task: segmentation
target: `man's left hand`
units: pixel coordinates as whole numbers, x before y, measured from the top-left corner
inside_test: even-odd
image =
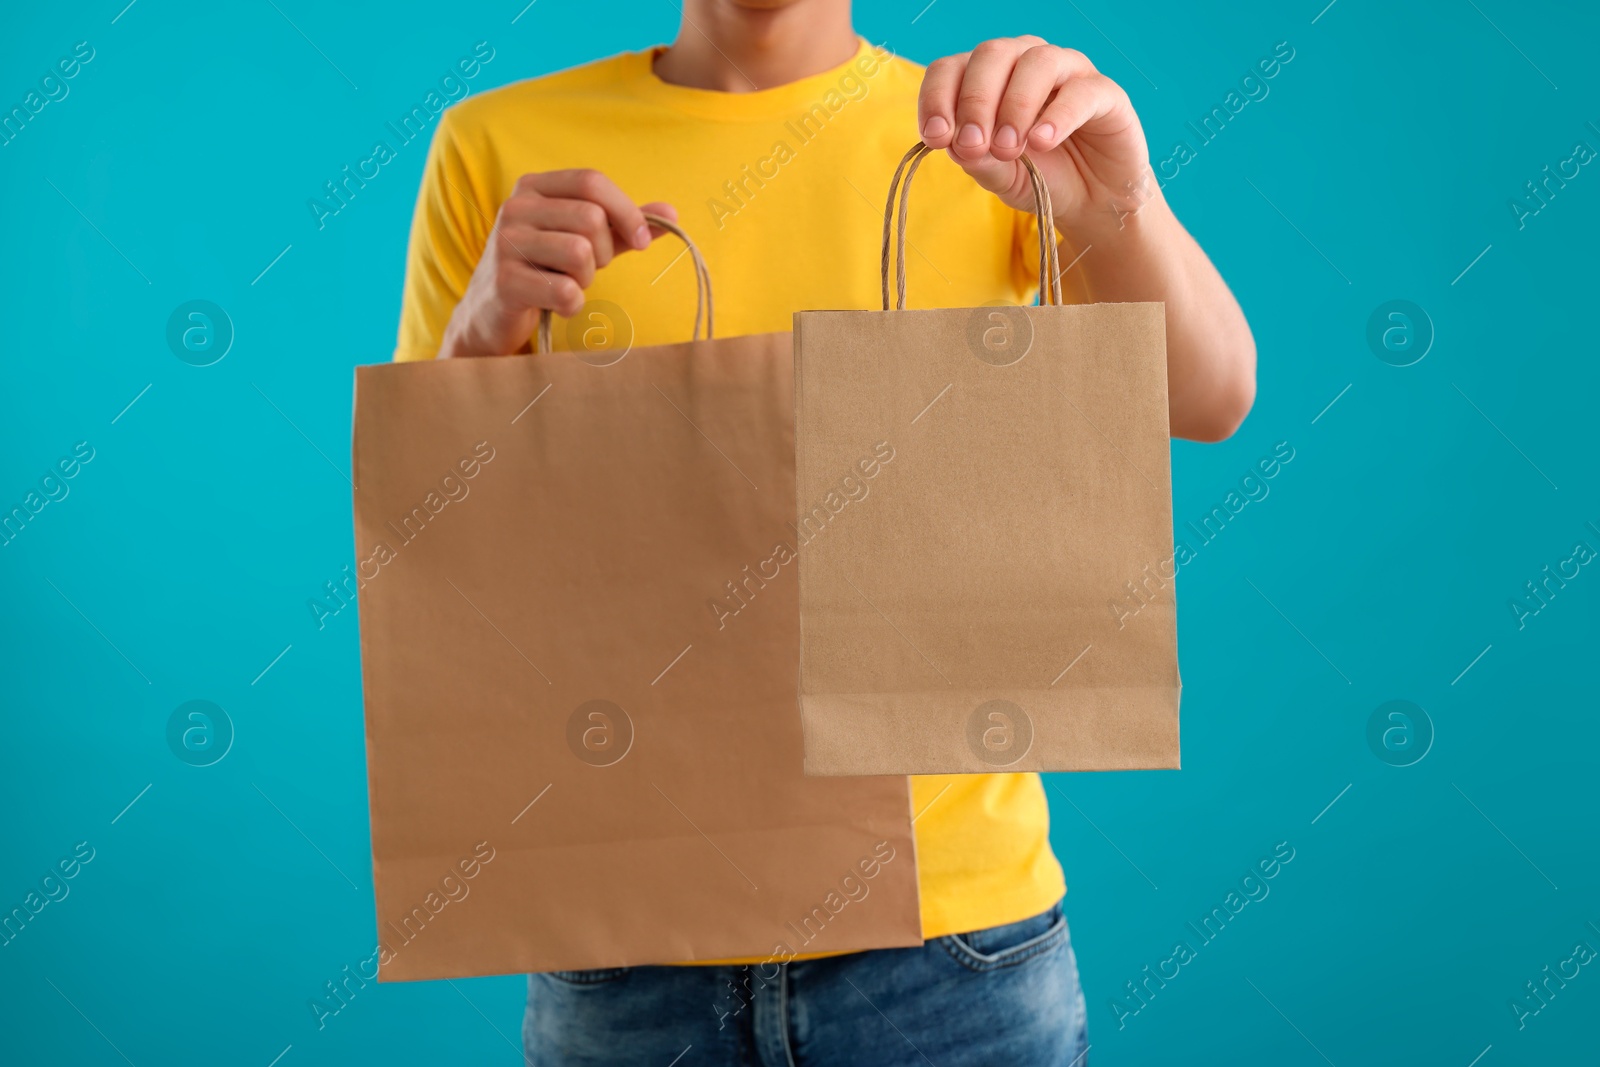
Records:
[[[1094,67],[1083,53],[1049,44],[1037,36],[988,40],[967,53],[938,59],[927,67],[919,99],[919,124],[925,144],[947,150],[956,163],[1010,206],[1030,213],[1035,207],[1030,179],[1019,157],[1026,151],[1049,185],[1057,227],[1065,234],[1088,236],[1121,226],[1122,218],[1159,195],[1149,164],[1146,139],[1126,91]]]

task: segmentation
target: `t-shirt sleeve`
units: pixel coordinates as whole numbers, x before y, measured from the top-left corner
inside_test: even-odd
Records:
[[[462,296],[486,244],[493,209],[478,202],[482,194],[467,165],[451,110],[444,113],[432,139],[410,232],[398,341],[394,357],[397,362],[436,358],[446,324]]]

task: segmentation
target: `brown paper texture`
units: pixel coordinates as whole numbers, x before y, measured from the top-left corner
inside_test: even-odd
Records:
[[[382,979],[402,980],[864,949],[921,944],[908,782],[904,777],[805,778],[795,696],[798,665],[797,586],[792,561],[769,580],[749,577],[793,534],[793,371],[789,334],[639,349],[604,367],[583,353],[359,367],[354,437],[355,507],[374,871]]]
[[[813,533],[800,556],[801,704],[808,774],[833,775],[1172,768],[1179,764],[1177,665],[1164,316],[1161,303],[800,314],[796,315],[797,497],[801,532]],[[893,454],[868,478],[868,454]]]

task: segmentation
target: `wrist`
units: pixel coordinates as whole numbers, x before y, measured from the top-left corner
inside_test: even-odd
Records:
[[[1109,205],[1086,214],[1068,215],[1058,214],[1054,221],[1057,232],[1068,243],[1081,249],[1091,245],[1108,246],[1115,244],[1132,244],[1160,238],[1177,221],[1167,202],[1159,195],[1136,204]]]
[[[1056,225],[1062,239],[1061,260],[1064,267],[1069,262],[1068,249],[1079,264],[1082,289],[1088,300],[1110,302],[1164,300],[1182,283],[1180,265],[1186,245],[1192,242],[1165,199],[1157,196],[1115,212],[1105,212],[1091,219],[1057,219]]]
[[[1081,247],[1096,242],[1104,242],[1132,230],[1139,232],[1157,228],[1161,216],[1170,216],[1171,212],[1154,171],[1145,165],[1135,178],[1125,178],[1119,188],[1110,182],[1092,182],[1090,195],[1075,203],[1076,211],[1057,211],[1056,227],[1067,240]]]
[[[440,340],[440,345],[437,356],[438,359],[463,358],[471,355],[464,342],[461,324],[461,304],[458,303],[447,323]]]
[[[453,332],[447,329],[441,340],[436,359],[444,359],[464,358],[470,355]]]
[[[463,310],[464,305],[459,304],[447,324],[441,339],[438,358],[470,358],[506,354],[480,336],[472,328],[470,315]]]

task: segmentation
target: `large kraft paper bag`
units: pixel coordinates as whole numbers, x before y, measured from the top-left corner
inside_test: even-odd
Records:
[[[884,222],[884,311],[802,312],[795,318],[801,642],[800,698],[808,773],[822,775],[1169,768],[1179,766],[1179,678],[1176,646],[1164,309],[1159,303],[1062,306],[1047,188],[1031,165],[1040,224],[1042,306],[890,311],[890,223],[898,223],[897,309],[905,308],[904,235],[910,180],[927,149],[918,145],[896,171]],[[878,442],[892,462],[867,463],[862,449]]]
[[[806,778],[794,698],[799,654],[795,580],[769,581],[731,621],[706,607],[790,535],[794,495],[791,337],[785,333],[655,347],[359,367],[352,460],[380,978],[406,980],[751,957],[781,963],[788,955],[921,944],[908,782],[904,777]]]

